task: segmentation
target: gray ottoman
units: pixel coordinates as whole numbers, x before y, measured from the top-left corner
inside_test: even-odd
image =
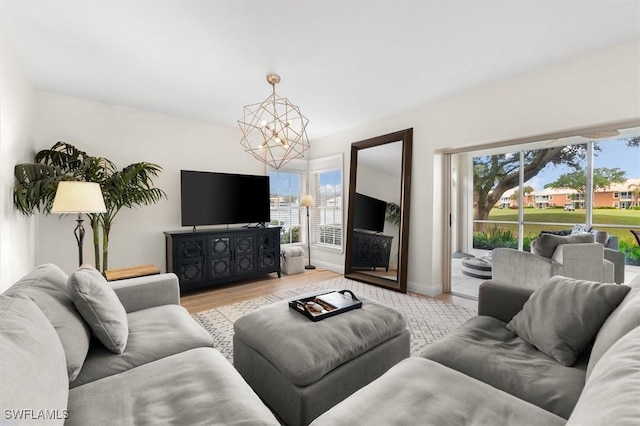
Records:
[[[362,387],[373,381],[398,362],[410,355],[410,335],[404,318],[401,313],[384,305],[365,299],[362,307],[318,322],[313,322],[289,308],[287,301],[278,302],[240,317],[234,324],[234,366],[266,404],[289,426],[305,425]]]

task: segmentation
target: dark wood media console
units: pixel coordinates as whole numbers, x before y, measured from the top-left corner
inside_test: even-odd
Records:
[[[215,230],[165,232],[166,244],[166,272],[173,272],[178,276],[181,293],[256,277],[275,272],[281,277],[280,252],[280,227],[269,227],[265,228],[235,228]]]
[[[393,237],[385,235],[354,230],[353,235],[353,240],[352,269],[369,269],[379,267],[384,267],[387,272],[389,267],[391,248]]]

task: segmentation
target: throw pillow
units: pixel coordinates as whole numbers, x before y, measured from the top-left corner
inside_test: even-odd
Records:
[[[84,264],[80,269],[74,272],[69,278],[69,286],[74,303],[81,314],[99,340],[110,350],[115,353],[123,353],[127,343],[129,330],[126,312],[115,292],[102,275],[94,267]]]
[[[59,338],[50,321],[31,299],[17,294],[12,296],[0,295],[0,405],[3,409],[1,424],[35,424],[64,425],[63,413],[67,410],[69,387],[64,349]],[[60,414],[60,418],[56,420],[32,417],[21,420],[17,417],[7,417],[9,411],[31,409],[35,412],[46,410]]]
[[[28,297],[35,303],[49,320],[55,329],[64,349],[67,366],[68,378],[70,382],[76,379],[83,365],[88,353],[91,339],[91,331],[74,305],[67,283],[68,277],[60,268],[52,264],[44,264],[37,267],[24,277],[10,287],[3,295],[9,296],[20,295]]]
[[[595,238],[593,234],[588,233],[563,236],[545,233],[541,235],[535,240],[535,244],[532,248],[532,253],[542,257],[551,258],[553,255],[558,245],[562,244],[585,243],[591,243],[595,242]]]
[[[619,339],[633,329],[640,326],[640,280],[635,284],[629,283],[630,290],[628,294],[607,319],[597,333],[593,347],[590,355],[586,373],[587,380],[600,359]]]
[[[566,230],[552,231],[542,230],[539,235],[546,234],[550,234],[564,236],[569,235],[571,234],[571,230]]]
[[[640,418],[640,408],[638,391],[640,380],[640,355],[640,327],[636,327],[618,340],[602,357],[587,380],[579,399],[573,411],[566,424],[568,426],[599,425],[637,425]]]
[[[554,276],[534,292],[518,314],[507,324],[507,328],[520,337],[563,365],[572,366],[583,349],[594,337],[611,312],[618,306],[629,290],[628,286],[613,284],[606,284],[568,278],[560,276]]]
[[[592,227],[590,226],[578,224],[572,228],[571,233],[573,235],[579,234],[588,233],[592,230]]]

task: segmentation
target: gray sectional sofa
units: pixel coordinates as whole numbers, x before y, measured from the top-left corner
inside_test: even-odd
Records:
[[[497,282],[486,282],[480,287],[479,314],[452,333],[428,346],[422,355],[402,361],[381,377],[320,416],[311,424],[320,426],[384,424],[389,425],[419,424],[424,425],[636,425],[640,420],[640,275],[629,286],[598,283],[555,277],[538,290],[534,291]]]
[[[194,425],[226,424],[279,425],[278,421],[227,360],[213,346],[212,339],[179,304],[179,289],[176,275],[164,274],[107,283],[95,269],[83,268],[69,277],[54,264],[39,266],[0,296],[0,404],[4,423],[9,424],[132,425],[185,424]]]

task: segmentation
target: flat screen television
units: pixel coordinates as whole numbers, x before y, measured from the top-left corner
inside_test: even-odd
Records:
[[[354,228],[357,229],[383,233],[384,229],[387,203],[385,201],[381,200],[361,194],[357,193],[355,195],[355,207]]]
[[[270,188],[268,176],[233,174],[181,170],[181,220],[182,226],[197,226],[204,225],[270,223]]]

